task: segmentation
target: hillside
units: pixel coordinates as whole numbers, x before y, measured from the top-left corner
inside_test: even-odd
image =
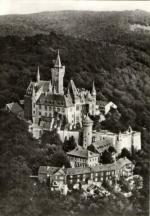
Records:
[[[130,32],[130,24],[140,24],[145,26],[150,25],[150,13],[138,10],[137,10],[135,11],[113,12],[103,12],[71,11],[49,12],[44,12],[26,15],[12,15],[0,16],[0,30],[1,28],[0,35],[3,36],[9,35],[28,36],[32,36],[38,34],[48,34],[52,31],[55,31],[56,33],[68,35],[75,37],[80,37],[88,39],[97,40],[107,40],[115,37],[122,32]]]

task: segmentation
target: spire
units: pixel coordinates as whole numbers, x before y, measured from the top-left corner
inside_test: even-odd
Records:
[[[58,68],[62,67],[60,57],[59,51],[58,49],[57,58],[58,59],[56,59],[54,67],[58,67]]]
[[[37,76],[37,82],[41,81],[40,80],[40,74],[39,67],[38,65]]]
[[[50,80],[49,85],[49,92],[52,92],[52,85]]]
[[[93,80],[92,91],[92,95],[95,96],[96,96],[96,90],[95,85]]]

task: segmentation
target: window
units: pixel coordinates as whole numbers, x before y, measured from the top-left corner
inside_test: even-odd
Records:
[[[95,181],[98,181],[98,178],[95,178]]]
[[[96,173],[95,176],[98,176],[98,173]]]
[[[79,121],[79,116],[77,116],[76,119],[76,121]]]
[[[41,115],[41,112],[39,112],[39,115]]]
[[[59,179],[62,180],[65,178],[62,176],[60,176]]]
[[[79,109],[79,105],[77,105],[76,108],[77,112]]]
[[[71,176],[70,174],[70,178],[73,178],[72,174]]]
[[[39,109],[41,109],[41,105],[39,105]]]

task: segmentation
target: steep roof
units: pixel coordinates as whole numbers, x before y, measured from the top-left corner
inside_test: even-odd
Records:
[[[54,67],[58,67],[58,68],[62,67],[59,53],[59,49],[57,55],[57,56],[54,66]]]
[[[69,92],[75,96],[76,95],[78,95],[78,91],[73,80],[70,80],[69,84],[68,85]]]
[[[48,105],[52,104],[50,105],[56,105],[62,107],[69,107],[73,106],[73,104],[71,98],[68,96],[56,94],[50,94],[44,95],[46,94],[41,94],[37,102],[39,104]]]
[[[36,93],[42,86],[43,91],[46,92],[49,90],[49,86],[51,81],[48,81],[40,80],[38,83],[31,81],[27,89],[26,94],[28,95],[32,95],[33,88],[34,89]]]

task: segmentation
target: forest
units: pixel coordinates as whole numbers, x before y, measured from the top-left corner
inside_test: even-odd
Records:
[[[36,75],[38,64],[40,67],[41,79],[47,80],[51,78],[50,69],[59,49],[62,63],[66,68],[64,83],[66,87],[71,77],[75,82],[76,86],[91,89],[94,80],[97,91],[97,99],[112,101],[118,106],[118,110],[121,115],[120,119],[115,113],[108,117],[103,127],[116,132],[124,130],[130,125],[135,129],[142,132],[142,150],[137,154],[133,155],[132,159],[136,164],[136,173],[141,174],[144,178],[144,189],[139,193],[135,193],[131,200],[118,196],[115,201],[112,197],[110,199],[93,201],[93,200],[84,201],[77,192],[74,196],[62,197],[58,194],[52,194],[48,192],[46,188],[33,185],[29,176],[36,173],[39,166],[49,164],[61,166],[61,160],[68,167],[68,162],[60,148],[61,144],[55,136],[51,133],[52,140],[50,144],[56,144],[57,153],[52,146],[48,149],[43,137],[42,147],[32,137],[28,132],[26,123],[18,119],[14,116],[0,110],[0,169],[1,173],[0,178],[0,213],[2,216],[53,215],[99,215],[99,212],[102,216],[115,215],[133,215],[148,216],[148,210],[149,153],[150,139],[150,35],[146,32],[130,32],[127,23],[139,23],[149,25],[149,14],[137,11],[133,17],[129,12],[125,19],[121,19],[121,13],[105,14],[90,14],[91,20],[85,34],[81,34],[85,28],[85,21],[89,14],[80,15],[82,19],[80,24],[76,21],[75,29],[72,27],[75,14],[70,14],[70,25],[66,34],[64,33],[67,20],[66,16],[58,15],[50,30],[46,24],[40,32],[36,22],[33,26],[34,17],[24,17],[11,19],[12,23],[7,19],[0,17],[1,34],[0,39],[0,108],[2,109],[6,103],[23,99],[27,87],[30,81],[36,79]],[[21,23],[23,18],[27,23],[25,33],[22,30],[17,22]],[[60,16],[64,23],[60,23],[61,29],[56,27]],[[95,29],[99,22],[101,28]],[[142,20],[140,17],[139,13],[143,13]],[[95,22],[95,26],[91,25]],[[32,29],[29,28],[31,24]],[[12,25],[16,22],[15,26]]]

